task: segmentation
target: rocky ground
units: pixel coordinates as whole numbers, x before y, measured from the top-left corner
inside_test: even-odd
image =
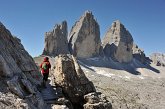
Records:
[[[165,78],[163,70],[165,71],[165,68],[161,67],[157,67],[155,68],[159,69],[160,73],[154,73],[153,71],[146,69],[141,69],[142,74],[138,75],[135,75],[123,70],[118,70],[110,68],[102,67],[97,67],[89,65],[90,64],[86,65],[80,61],[79,62],[86,75],[94,84],[97,90],[103,93],[107,96],[108,100],[112,102],[113,109],[164,109],[165,107]],[[94,59],[95,61],[94,63],[99,63],[98,60]],[[89,60],[88,61],[84,61],[90,63]]]
[[[136,68],[136,69],[139,73],[138,75],[131,72],[124,70],[120,64],[110,61],[110,60],[106,61],[105,59],[101,60],[98,58],[91,58],[89,59],[83,60],[81,59],[78,61],[81,66],[82,69],[89,80],[93,82],[93,83],[96,88],[97,92],[102,92],[112,104],[113,109],[164,109],[165,107],[165,73],[164,75],[165,68],[163,67],[152,65],[148,68]],[[34,58],[38,63],[42,61],[43,57],[41,58],[38,57]],[[53,67],[54,59],[50,57],[50,62],[51,60]],[[114,66],[119,66],[117,67]]]

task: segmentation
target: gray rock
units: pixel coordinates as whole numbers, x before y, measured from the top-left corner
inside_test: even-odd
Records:
[[[79,65],[74,57],[70,55],[60,55],[56,57],[56,67],[54,71],[54,76],[56,77],[55,81],[56,85],[61,87],[64,93],[64,95],[66,95],[73,104],[73,105],[76,104],[82,103],[84,95],[95,91],[95,89],[92,83],[86,77],[83,71]]]
[[[133,57],[132,55],[133,53],[132,49],[133,45],[133,39],[131,35],[128,30],[127,31],[123,24],[118,20],[114,22],[113,21],[111,28],[108,30],[103,39],[103,44],[104,52],[106,56],[111,57],[115,60],[117,60],[119,62],[123,63],[127,63],[131,61],[132,61]]]
[[[41,84],[42,77],[33,59],[24,48],[22,44],[21,45],[21,40],[17,38],[12,36],[9,30],[7,30],[3,24],[0,24],[0,74],[1,72],[0,77],[1,79],[0,84],[3,88],[3,92],[7,94],[0,94],[0,99],[4,97],[3,96],[7,98],[2,100],[4,101],[0,103],[0,107],[10,108],[15,109],[21,108],[36,109],[43,107],[43,109],[44,109],[44,102],[42,98],[43,97],[38,94],[39,93],[36,86]],[[0,88],[1,92],[2,88]],[[12,95],[12,97],[8,96]]]
[[[141,49],[134,43],[133,46],[133,57],[139,61],[144,64],[146,64],[148,60],[143,50]]]
[[[16,76],[11,79],[12,80],[7,81],[7,83],[9,87],[10,90],[17,95],[22,98],[24,98],[24,96],[25,96],[21,87],[18,80],[18,76]]]
[[[72,103],[68,100],[66,98],[62,97],[63,98],[58,98],[55,103],[55,104],[62,105],[63,108],[64,106],[70,108],[68,109],[73,109]]]
[[[72,28],[69,37],[69,51],[75,56],[81,58],[88,58],[96,56],[99,56],[101,53],[102,52],[100,48],[101,48],[100,31],[99,25],[90,11],[86,11],[84,15],[79,19]]]
[[[10,71],[9,67],[2,56],[0,54],[0,75],[3,76],[8,77],[12,77],[13,76],[13,72],[11,71]]]
[[[43,55],[56,56],[60,54],[65,54],[69,53],[68,49],[68,45],[67,36],[68,35],[67,28],[67,22],[65,21],[63,21],[62,24],[58,25],[60,24],[55,25],[55,26],[52,31],[48,32],[45,33],[45,45],[43,53],[42,53]]]
[[[87,103],[85,104],[84,105],[84,109],[112,109],[112,106],[110,102],[106,99],[105,95],[97,92],[92,92],[94,93],[90,93],[84,96],[84,98]]]
[[[21,99],[17,97],[13,94],[8,92],[9,93],[6,93],[0,92],[0,103],[1,109],[30,109],[31,108],[26,102],[26,100]],[[34,107],[33,109],[35,109]]]
[[[34,88],[32,84],[31,84],[29,80],[23,79],[21,79],[21,83],[25,86],[23,87],[26,87],[26,89],[29,93],[34,94],[36,93]]]
[[[6,72],[3,72],[3,74],[8,73],[12,75],[21,75],[25,73],[23,72],[28,72],[32,78],[30,80],[34,79],[35,82],[37,80],[36,76],[41,77],[41,75],[39,71],[38,72],[38,68],[35,63],[33,59],[24,48],[23,46],[18,39],[19,38],[14,38],[9,31],[4,26],[0,26],[0,55],[1,59],[0,60],[3,62],[0,62],[1,63],[3,63],[4,68],[7,67],[9,68],[6,68],[10,71]],[[38,80],[39,81],[40,77]],[[5,74],[7,75],[9,74]]]

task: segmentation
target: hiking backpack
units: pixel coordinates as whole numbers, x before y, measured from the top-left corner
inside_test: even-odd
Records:
[[[45,62],[42,64],[42,68],[45,72],[48,68],[48,66],[47,62]]]

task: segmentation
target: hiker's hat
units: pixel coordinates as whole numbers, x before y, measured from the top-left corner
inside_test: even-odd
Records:
[[[44,61],[48,61],[49,59],[50,58],[46,57],[45,56]]]

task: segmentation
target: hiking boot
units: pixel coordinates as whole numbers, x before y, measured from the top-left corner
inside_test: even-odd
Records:
[[[44,88],[48,88],[46,86],[46,80],[45,82],[44,80],[42,84]]]

